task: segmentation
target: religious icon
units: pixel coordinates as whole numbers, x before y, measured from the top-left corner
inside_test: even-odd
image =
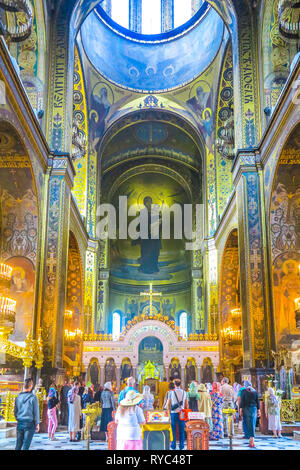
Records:
[[[196,370],[194,361],[190,359],[191,360],[188,360],[186,367],[186,381],[187,383],[191,383],[191,382],[196,380]]]
[[[106,361],[105,368],[105,382],[112,382],[116,381],[116,373],[114,361],[113,359],[109,359]]]
[[[175,298],[171,304],[170,299],[167,299],[163,301],[162,306],[163,314],[164,316],[168,316],[170,319],[173,315],[174,318],[176,307],[176,302]]]
[[[136,299],[131,299],[131,301],[130,302],[127,298],[125,301],[125,313],[129,319],[131,319],[136,316],[138,315],[138,303],[134,300]]]
[[[140,264],[139,271],[145,274],[159,274],[159,269],[158,262],[160,251],[162,247],[162,243],[159,237],[160,233],[161,216],[159,213],[158,207],[156,207],[157,210],[151,214],[152,204],[152,199],[150,196],[146,196],[143,202],[145,207],[140,212],[140,216],[141,224],[144,219],[148,224],[148,238],[143,239],[142,237],[136,240],[132,241],[132,245],[136,245],[139,244],[141,248],[141,255],[139,259]],[[140,227],[140,232],[142,232],[142,227]]]
[[[132,367],[131,363],[127,362],[124,362],[121,367],[121,380],[122,382],[127,378],[131,376],[132,376]]]
[[[187,101],[187,105],[194,111],[198,118],[200,130],[201,130],[205,139],[206,144],[210,151],[212,151],[213,141],[212,143],[213,126],[212,103],[212,99],[210,87],[205,81],[200,81],[196,89],[196,95],[192,97]]]

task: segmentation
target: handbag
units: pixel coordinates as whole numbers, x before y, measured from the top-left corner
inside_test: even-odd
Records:
[[[192,410],[190,409],[183,409],[179,411],[179,419],[182,421],[187,421],[189,420],[188,415]]]

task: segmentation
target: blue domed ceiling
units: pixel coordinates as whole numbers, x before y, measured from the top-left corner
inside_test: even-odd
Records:
[[[155,35],[144,35],[132,32],[118,25],[101,9],[101,16],[99,13],[100,9],[94,10],[87,18],[81,27],[81,40],[86,54],[90,61],[100,74],[115,84],[131,90],[148,93],[161,92],[177,88],[191,81],[203,72],[214,59],[220,47],[224,32],[224,24],[218,13],[205,2],[194,17],[182,26],[169,32]]]

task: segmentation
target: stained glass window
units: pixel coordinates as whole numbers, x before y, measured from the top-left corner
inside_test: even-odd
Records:
[[[180,336],[187,338],[188,334],[187,319],[187,314],[186,312],[182,312],[180,315],[179,320],[179,326]]]
[[[142,34],[161,34],[161,0],[143,0],[142,7]]]
[[[120,314],[121,313],[115,312],[113,314],[113,324],[112,331],[113,341],[118,341],[120,336],[121,328],[121,318]]]
[[[192,16],[192,0],[174,0],[174,28],[178,27],[183,24],[187,22]]]
[[[113,21],[127,29],[129,28],[129,0],[111,0],[111,17]]]

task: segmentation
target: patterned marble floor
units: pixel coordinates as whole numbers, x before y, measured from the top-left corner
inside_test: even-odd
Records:
[[[66,432],[56,432],[56,441],[49,441],[47,434],[41,434],[35,435],[30,450],[86,450],[86,441],[82,441],[74,443],[70,443]],[[300,450],[300,441],[295,440],[290,437],[284,437],[280,439],[276,439],[269,436],[263,436],[258,433],[256,439],[256,450]],[[237,434],[233,440],[233,450],[249,450],[248,441],[244,440],[241,435]],[[229,450],[229,441],[227,438],[217,441],[210,441],[210,450]],[[8,438],[4,439],[0,439],[0,450],[13,450],[15,446],[15,438]],[[107,450],[107,443],[103,442],[97,442],[91,441],[90,446],[90,450]]]

